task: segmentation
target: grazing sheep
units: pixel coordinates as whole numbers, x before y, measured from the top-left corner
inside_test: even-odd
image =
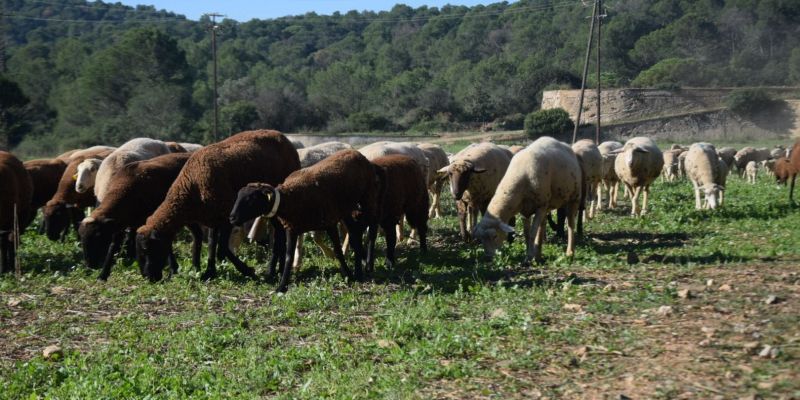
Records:
[[[721,169],[723,167],[714,146],[708,143],[694,143],[689,150],[686,159],[686,166],[687,176],[694,188],[695,200],[695,206],[698,210],[702,208],[701,199],[701,189],[704,193],[706,201],[709,209],[714,209],[722,205],[722,194],[725,189],[724,184],[724,178],[720,177],[728,174]]]
[[[765,171],[769,176],[773,176],[774,178],[775,172],[775,165],[776,159],[780,158],[780,156],[773,159],[765,160],[760,163],[760,167],[765,170]]]
[[[33,192],[33,187],[31,179],[21,161],[12,154],[4,151],[0,151],[0,184],[2,188],[0,199],[0,274],[12,271],[15,265],[16,255],[15,241],[19,238],[15,237],[15,220],[20,233],[24,231],[28,224],[32,221],[34,213],[30,206]]]
[[[429,162],[429,173],[427,179],[427,187],[432,199],[429,212],[428,214],[429,218],[437,218],[441,217],[440,202],[441,191],[444,184],[444,180],[439,178],[437,171],[450,163],[446,152],[438,145],[430,143],[419,143],[417,146],[424,152]]]
[[[787,155],[776,160],[775,172],[776,182],[784,184],[790,181],[789,198],[790,203],[794,203],[793,196],[793,192],[797,176],[800,171],[800,139],[787,151]]]
[[[83,160],[78,166],[75,181],[75,189],[77,193],[83,193],[93,189],[96,178],[97,172],[103,160],[99,159],[90,158]]]
[[[185,152],[167,154],[146,160],[129,163],[118,170],[110,182],[106,198],[89,216],[83,220],[79,230],[85,261],[89,268],[96,269],[102,265],[102,271],[98,279],[105,280],[109,277],[115,254],[121,247],[125,229],[135,229],[144,224],[148,216],[152,214],[164,199],[168,190],[191,155]],[[194,225],[190,227],[194,237],[192,264],[199,270],[202,235],[199,226]],[[173,270],[178,269],[173,256]]]
[[[352,149],[352,146],[346,143],[334,141],[321,143],[313,146],[298,149],[298,153],[302,169],[313,165],[317,163],[339,151],[347,149]]]
[[[384,199],[380,214],[379,223],[384,232],[386,240],[386,266],[389,270],[395,263],[395,248],[397,239],[394,228],[402,219],[404,215],[410,226],[416,230],[419,235],[420,251],[424,253],[427,249],[427,224],[429,217],[427,188],[420,179],[420,172],[413,159],[402,155],[389,155],[372,160],[372,163],[385,171],[386,186]]]
[[[686,151],[682,151],[678,156],[678,175],[681,179],[686,177],[686,173],[685,160],[688,155]]]
[[[582,170],[583,182],[583,192],[585,195],[585,200],[589,202],[588,210],[586,214],[586,219],[593,219],[595,210],[599,210],[598,198],[596,195],[600,183],[603,177],[603,157],[594,141],[588,139],[584,139],[576,142],[572,145],[572,149],[577,157]]]
[[[77,159],[81,159],[92,158],[99,154],[109,154],[115,150],[116,150],[116,147],[99,145],[87,148],[69,152],[63,154],[69,154],[67,159],[64,161],[68,164]]]
[[[599,209],[603,209],[603,189],[609,192],[609,208],[615,208],[617,203],[619,180],[614,169],[614,165],[617,155],[614,151],[623,147],[622,143],[615,141],[607,141],[600,144],[598,148],[603,158],[603,177],[601,186],[598,188],[597,199]]]
[[[342,150],[312,166],[292,173],[281,184],[251,183],[239,190],[228,220],[233,224],[238,225],[265,213],[266,218],[276,218],[286,231],[286,259],[283,264],[283,271],[277,291],[286,292],[290,278],[293,258],[298,237],[303,233],[318,230],[325,230],[332,242],[343,277],[351,277],[339,241],[338,222],[344,221],[351,235],[351,243],[356,254],[355,265],[356,278],[362,279],[361,261],[367,259],[367,269],[371,268],[374,256],[374,244],[385,179],[381,171],[356,150]],[[370,229],[368,252],[364,254],[361,239],[366,224]],[[353,217],[355,211],[358,215],[357,219]]]
[[[777,145],[777,146],[770,150],[770,159],[776,159],[782,157],[786,155],[786,149],[781,145]]]
[[[146,265],[145,269],[151,282],[162,278],[162,271],[168,257],[170,245],[179,229],[191,223],[196,223],[210,228],[208,262],[203,279],[210,279],[216,275],[216,261],[217,253],[230,260],[239,271],[246,276],[255,277],[255,272],[232,253],[228,245],[232,228],[228,219],[237,191],[250,182],[266,182],[275,186],[300,167],[297,152],[287,138],[277,131],[264,130],[242,132],[193,153],[169,190],[164,200],[156,210],[138,230],[136,240]],[[276,240],[276,249],[283,244]]]
[[[745,169],[747,164],[751,161],[753,161],[757,163],[766,160],[770,158],[769,148],[761,148],[757,149],[749,146],[738,151],[734,157],[734,163],[737,169],[737,171],[740,177],[744,178]]]
[[[43,209],[43,221],[46,235],[51,240],[58,240],[66,231],[72,221],[77,225],[84,216],[82,211],[87,207],[92,207],[97,203],[93,192],[77,193],[75,189],[75,181],[79,164],[88,158],[96,158],[101,159],[108,156],[114,149],[106,146],[96,146],[72,154],[72,160],[68,164],[58,184],[55,194],[45,205]]]
[[[646,213],[650,185],[661,173],[663,166],[663,157],[659,148],[649,137],[634,137],[626,142],[615,161],[615,172],[631,194],[632,216],[640,216]],[[642,208],[638,208],[638,197],[643,192]]]
[[[116,173],[120,169],[125,165],[135,161],[139,161],[170,153],[170,149],[163,141],[146,138],[135,138],[125,143],[104,159],[97,171],[93,190],[98,202],[102,202],[104,198],[112,178]]]
[[[23,164],[31,178],[33,186],[33,191],[31,203],[31,209],[34,213],[43,206],[52,198],[58,188],[58,184],[67,166],[65,162],[57,158],[52,159],[42,159],[26,161]]]
[[[748,183],[755,184],[757,180],[758,170],[758,164],[754,161],[749,161],[745,167],[745,175]]]
[[[439,170],[439,174],[446,174],[449,178],[452,195],[456,202],[459,216],[460,232],[463,240],[469,241],[469,235],[477,220],[478,212],[484,213],[509,165],[512,157],[510,151],[503,149],[492,143],[485,142],[471,145],[454,155],[450,165]]]
[[[717,149],[717,153],[720,159],[722,159],[728,167],[728,173],[730,173],[730,170],[734,167],[735,163],[735,156],[737,152],[736,148],[730,147],[722,147],[724,148]]]
[[[542,262],[541,247],[545,239],[544,218],[552,210],[565,207],[567,215],[567,244],[566,255],[571,257],[574,253],[574,232],[576,216],[581,200],[581,186],[583,179],[579,162],[575,154],[569,146],[550,137],[542,137],[514,156],[481,220],[476,226],[473,233],[474,237],[482,243],[488,257],[492,257],[505,238],[506,234],[513,232],[513,227],[505,223],[518,213],[522,214],[527,253],[524,264],[528,264],[534,259],[538,262]],[[532,226],[530,220],[531,214],[534,216]]]
[[[680,172],[678,162],[679,157],[684,151],[681,149],[674,149],[672,150],[668,150],[663,153],[664,164],[663,169],[663,176],[664,180],[668,182],[672,182],[676,180]]]

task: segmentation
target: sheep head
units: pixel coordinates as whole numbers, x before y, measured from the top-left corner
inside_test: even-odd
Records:
[[[137,230],[136,243],[136,251],[139,258],[140,268],[152,283],[162,280],[164,266],[166,265],[172,242],[172,238],[168,238],[149,226],[146,225],[141,227]]]
[[[111,244],[113,235],[118,232],[121,228],[115,219],[99,217],[95,218],[91,217],[87,217],[81,223],[78,230],[85,261],[87,267],[93,269],[97,269],[102,266]]]
[[[437,172],[447,174],[449,178],[451,186],[451,192],[455,200],[461,200],[464,193],[467,190],[472,174],[486,172],[486,168],[475,164],[473,162],[466,160],[457,160],[448,166],[441,169]]]
[[[49,201],[43,209],[43,221],[46,235],[50,240],[55,241],[59,239],[64,231],[70,226],[70,205],[62,202]]]
[[[80,163],[77,168],[77,172],[74,177],[75,181],[75,190],[79,193],[84,193],[93,188],[96,175],[99,169],[101,162],[99,159],[87,159]]]
[[[487,213],[483,217],[473,230],[472,235],[473,239],[479,241],[483,247],[485,252],[485,257],[490,260],[493,259],[496,250],[501,247],[509,234],[514,232],[514,228],[503,222],[499,219]]]
[[[276,188],[268,184],[262,183],[251,183],[239,190],[235,203],[229,217],[229,221],[234,225],[240,225],[259,216],[266,214],[274,208],[279,198],[279,195]]]
[[[722,186],[717,184],[708,184],[701,187],[704,193],[708,208],[712,209],[716,209],[719,205],[720,193],[726,189]]]

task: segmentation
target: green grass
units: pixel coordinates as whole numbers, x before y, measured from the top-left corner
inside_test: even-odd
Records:
[[[5,275],[0,282],[0,399],[53,398],[331,398],[530,397],[538,393],[558,397],[590,397],[595,392],[615,394],[625,372],[651,383],[642,397],[674,398],[684,390],[679,378],[650,377],[634,368],[669,352],[665,346],[675,333],[653,334],[652,310],[668,304],[683,313],[699,312],[704,307],[729,307],[735,315],[763,310],[745,299],[770,293],[766,285],[738,295],[736,289],[748,283],[736,281],[733,294],[702,294],[696,306],[688,307],[676,296],[677,284],[697,282],[758,265],[797,273],[800,253],[800,211],[788,204],[786,188],[778,188],[765,176],[753,187],[734,177],[730,179],[724,208],[716,212],[696,211],[688,182],[655,184],[648,216],[638,219],[630,218],[626,201],[620,209],[605,212],[586,225],[588,237],[578,245],[575,260],[563,258],[564,243],[552,242],[543,247],[547,265],[526,269],[519,266],[525,252],[521,238],[503,248],[493,263],[481,262],[482,250],[460,242],[451,201],[445,198],[447,218],[431,221],[431,252],[421,256],[415,248],[400,247],[397,271],[383,271],[381,256],[373,283],[343,282],[333,261],[321,257],[310,241],[304,268],[296,273],[288,294],[273,294],[276,281],[254,282],[241,278],[229,263],[223,264],[220,277],[209,283],[199,281],[189,269],[160,284],[149,284],[139,276],[137,267],[119,260],[108,282],[96,282],[96,272],[83,269],[76,241],[54,243],[30,230],[23,238],[22,261],[26,272],[21,280]],[[798,314],[796,285],[769,286],[783,297],[786,312],[773,313],[761,332],[762,343],[782,343],[779,357],[767,360],[737,353],[730,364],[700,366],[693,376],[722,376],[744,362],[756,369],[736,386],[713,386],[726,397],[754,393],[800,395],[800,381],[790,379],[798,370]],[[263,272],[262,251],[246,247],[245,260]],[[721,343],[712,350],[723,353],[738,334],[732,329],[719,334]],[[41,349],[51,344],[61,345],[63,356],[44,360]],[[643,262],[629,266],[625,256],[634,251]],[[185,266],[188,245],[179,248]],[[575,350],[586,346],[593,350],[583,355]],[[784,281],[774,276],[769,285]]]

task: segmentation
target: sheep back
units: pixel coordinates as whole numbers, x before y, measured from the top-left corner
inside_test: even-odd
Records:
[[[492,143],[485,142],[471,145],[461,151],[454,156],[449,168],[452,174],[458,173],[466,165],[471,164],[476,167],[486,168],[486,172],[476,174],[472,174],[462,197],[462,201],[473,204],[481,210],[485,209],[495,192],[499,183],[505,174],[511,161],[510,151],[503,149]]]
[[[582,169],[585,182],[589,184],[594,184],[599,182],[603,177],[603,159],[597,145],[596,146],[592,140],[584,139],[573,143],[572,148],[578,159]]]
[[[102,202],[112,178],[123,166],[132,162],[148,159],[161,155],[170,153],[171,149],[166,143],[159,140],[144,138],[135,138],[125,143],[114,151],[108,157],[104,158],[97,172],[94,185],[94,194],[98,201]]]
[[[445,167],[449,164],[447,153],[438,145],[431,143],[420,143],[416,146],[421,149],[427,158],[429,163],[427,181],[430,187],[436,180],[438,170]]]
[[[427,188],[423,183],[422,176],[413,159],[402,155],[390,155],[373,159],[372,163],[379,167],[384,169],[386,176],[386,186],[385,199],[382,207],[381,220],[385,223],[396,223],[401,220],[404,214],[413,228],[420,229],[427,226],[429,201],[427,193]]]
[[[347,149],[352,149],[352,146],[346,143],[334,141],[331,141],[304,148],[299,148],[298,153],[300,160],[301,168],[305,168],[317,163],[339,151]]]
[[[685,161],[685,165],[687,177],[697,183],[701,187],[716,184],[722,180],[719,159],[715,147],[709,143],[696,143],[691,145]]]
[[[423,176],[427,180],[429,168],[429,162],[425,154],[415,143],[407,142],[391,142],[384,141],[380,142],[375,142],[358,150],[369,160],[373,160],[379,157],[395,154],[405,155],[410,157],[418,164]]]
[[[23,164],[31,178],[33,186],[33,191],[31,203],[31,209],[36,210],[46,204],[54,195],[57,189],[62,176],[67,166],[63,160],[56,158],[52,159],[42,159],[26,161]]]
[[[620,180],[628,185],[634,187],[649,186],[661,173],[664,161],[662,153],[655,143],[650,138],[642,137],[634,137],[627,142],[623,147],[623,151],[619,153],[615,161],[615,171]]]

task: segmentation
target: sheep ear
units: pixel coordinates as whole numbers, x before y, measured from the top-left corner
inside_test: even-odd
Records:
[[[514,233],[514,228],[509,225],[501,222],[499,226],[502,231],[508,234]]]
[[[634,150],[634,152],[649,153],[650,151],[648,149],[641,147],[635,147]]]
[[[487,171],[487,169],[483,167],[477,166],[476,166],[472,168],[473,173],[482,173]]]

